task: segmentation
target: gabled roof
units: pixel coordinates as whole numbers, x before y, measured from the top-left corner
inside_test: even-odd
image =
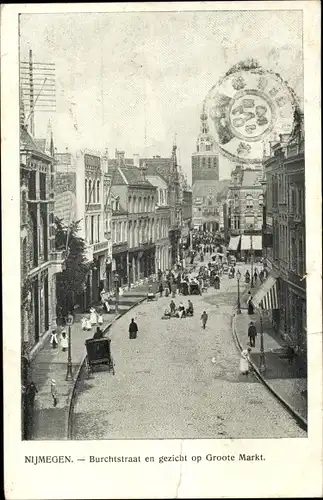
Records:
[[[20,127],[20,147],[23,149],[37,153],[41,154],[44,158],[44,155],[49,161],[53,159],[46,153],[42,150],[39,143],[37,144],[36,140],[32,137],[25,127],[21,126],[23,127]]]

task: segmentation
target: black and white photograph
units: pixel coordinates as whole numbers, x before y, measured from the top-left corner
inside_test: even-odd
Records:
[[[310,258],[316,247],[308,244],[313,218],[320,218],[320,206],[315,214],[308,186],[308,170],[317,167],[307,156],[310,115],[307,111],[305,93],[306,68],[304,20],[305,1],[288,8],[239,8],[240,2],[223,2],[220,10],[193,2],[183,10],[170,4],[159,10],[157,4],[115,4],[112,10],[101,8],[104,4],[82,4],[82,13],[66,3],[63,12],[47,10],[46,3],[18,14],[17,48],[19,113],[19,163],[10,165],[19,172],[20,261],[11,285],[15,291],[15,313],[20,319],[20,331],[10,332],[20,339],[20,439],[22,443],[56,442],[57,450],[62,441],[105,443],[107,456],[111,443],[122,440],[125,447],[139,440],[215,440],[217,448],[226,440],[252,443],[237,455],[241,461],[265,461],[255,440],[306,440],[311,430],[309,372],[311,368],[308,317],[310,276],[321,278],[321,271]],[[206,461],[220,461],[213,445]],[[35,465],[39,459],[29,452],[26,461]],[[93,453],[92,462],[108,462]],[[321,242],[317,239],[317,256],[321,251]]]

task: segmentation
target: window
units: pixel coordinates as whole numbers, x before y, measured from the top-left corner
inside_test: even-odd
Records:
[[[91,216],[91,227],[90,240],[90,244],[93,244],[94,238],[94,216]],[[90,180],[89,185],[91,182]]]
[[[131,196],[129,196],[128,201],[128,211],[130,214],[133,209],[132,203],[132,199]]]
[[[139,214],[142,210],[142,201],[141,197],[139,197],[138,202],[138,212]]]
[[[91,203],[92,199],[92,182],[93,181],[89,180],[88,185],[88,203]]]
[[[101,241],[100,240],[100,215],[98,215],[97,218],[97,242]]]
[[[211,145],[207,144],[206,147],[206,151],[211,151]]]
[[[264,198],[262,194],[260,194],[258,198],[259,207],[261,208],[263,206],[263,202]]]
[[[89,202],[88,201],[88,183],[86,178],[85,180],[85,203]]]
[[[95,203],[96,203],[96,185],[94,180],[93,183],[92,188],[93,192],[92,197],[92,202]]]
[[[100,203],[100,180],[98,180],[97,183],[97,203]]]
[[[133,208],[132,212],[135,213],[137,213],[137,200],[136,196],[134,196],[133,201]]]
[[[253,209],[253,199],[252,194],[251,196],[250,194],[246,196],[246,209]]]

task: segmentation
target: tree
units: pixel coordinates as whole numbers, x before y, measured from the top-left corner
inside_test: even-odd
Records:
[[[75,298],[83,292],[86,280],[90,269],[90,265],[85,256],[85,251],[86,245],[84,240],[77,235],[80,229],[79,224],[80,221],[74,222],[67,226],[64,224],[62,219],[55,218],[55,245],[57,250],[63,250],[66,252],[65,257],[65,261],[62,272],[57,274],[56,286],[57,306],[62,309],[62,313],[65,317],[68,312],[73,310],[75,305]]]

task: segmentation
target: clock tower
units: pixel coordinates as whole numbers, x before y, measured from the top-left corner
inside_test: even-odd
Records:
[[[204,103],[202,112],[200,116],[201,122],[201,130],[198,136],[196,146],[196,152],[192,154],[192,182],[193,186],[196,181],[202,181],[219,180],[219,158],[218,145],[213,137],[209,132],[208,119],[205,109],[205,105]]]

